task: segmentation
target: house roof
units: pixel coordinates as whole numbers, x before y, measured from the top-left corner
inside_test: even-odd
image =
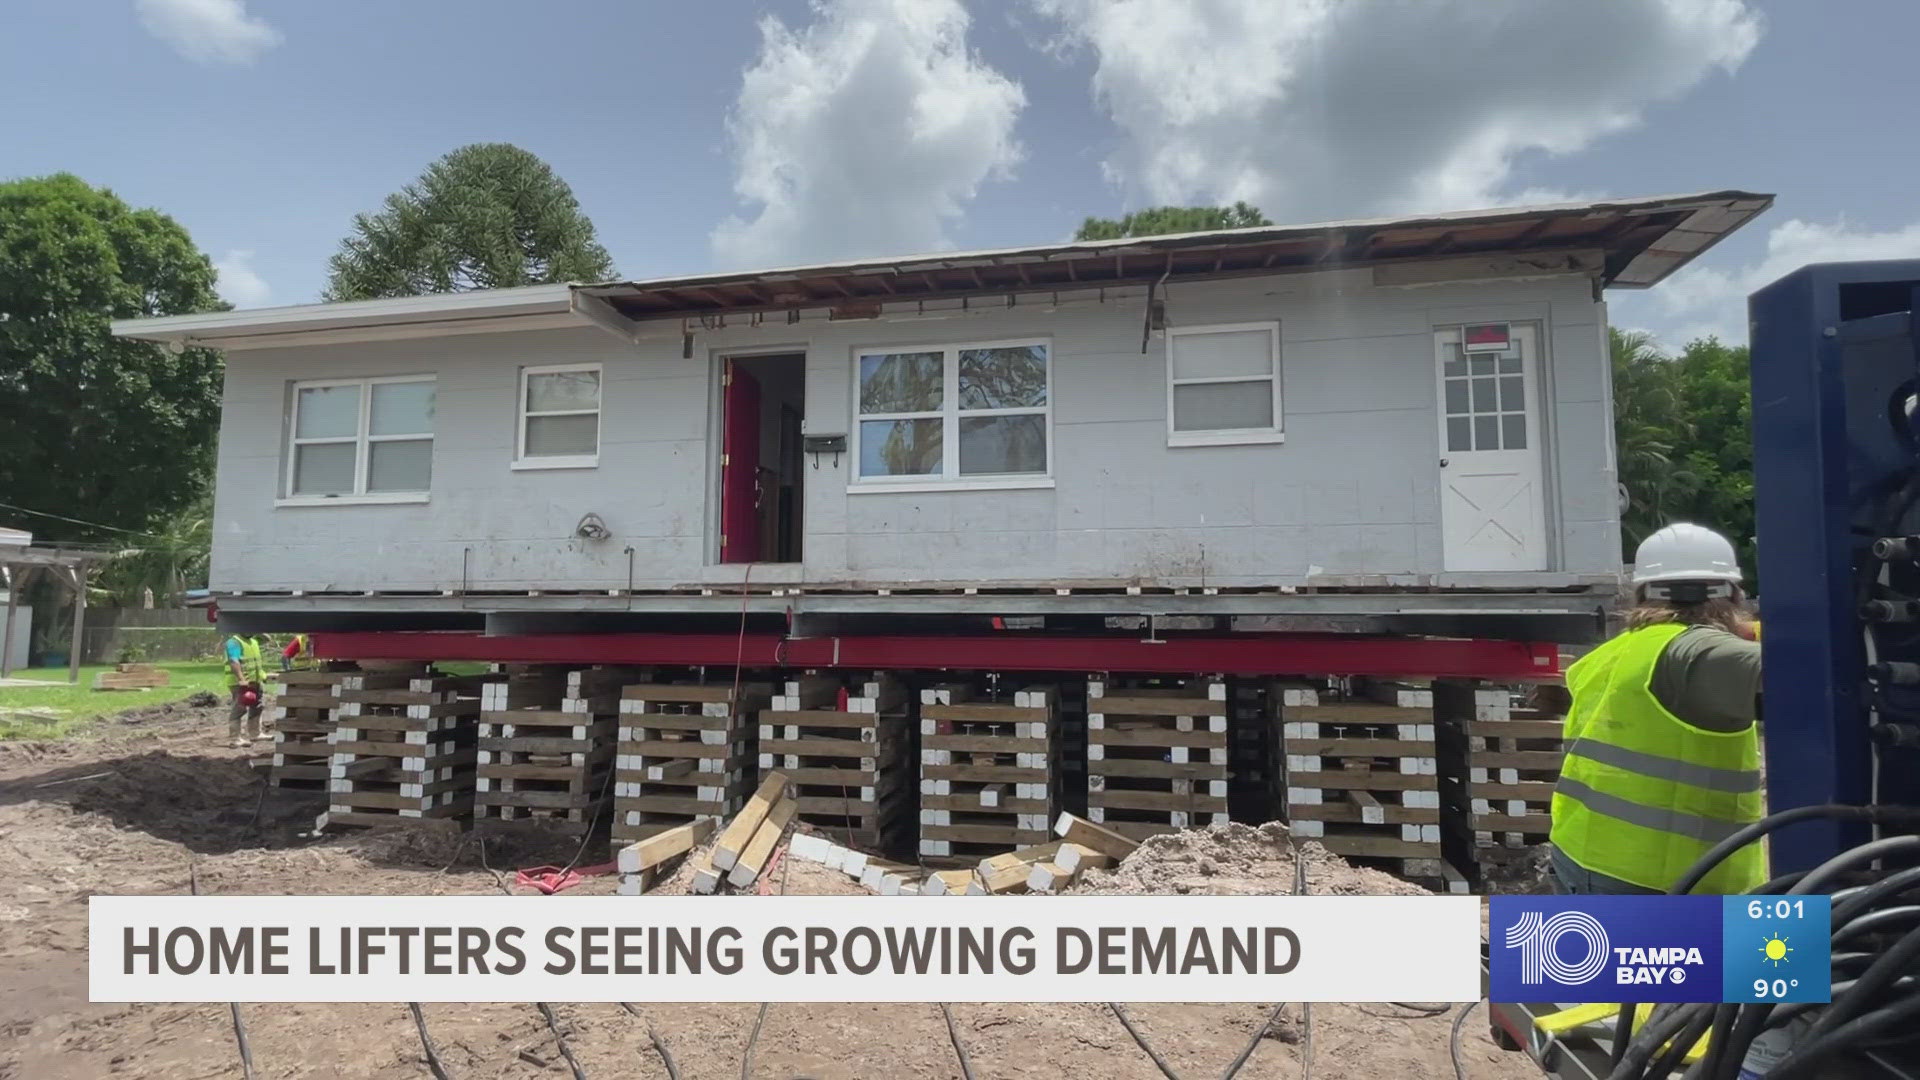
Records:
[[[872,314],[873,305],[1282,273],[1373,267],[1383,283],[1414,284],[1466,279],[1584,271],[1612,287],[1645,288],[1657,283],[1771,205],[1773,196],[1739,191],[1717,192],[1225,230],[965,252],[947,252],[600,284],[560,285],[116,321],[112,330],[119,336],[240,348],[318,331],[366,330],[382,336],[593,322],[622,333],[621,323],[827,308]],[[1424,274],[1386,269],[1440,260],[1460,265]]]

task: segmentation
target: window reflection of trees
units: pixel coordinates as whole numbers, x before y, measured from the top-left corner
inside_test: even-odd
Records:
[[[917,475],[938,474],[943,468],[943,424],[939,418],[869,422],[863,424],[862,444],[878,446],[878,468],[868,474],[893,475]]]
[[[959,365],[959,396],[961,409],[995,409],[1045,407],[1047,388],[1046,349],[1044,345],[1015,347],[961,350]]]
[[[864,355],[861,360],[860,412],[867,414],[912,413],[940,410],[943,402],[943,356],[940,352]]]

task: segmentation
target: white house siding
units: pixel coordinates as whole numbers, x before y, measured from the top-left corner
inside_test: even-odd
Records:
[[[973,312],[940,318],[784,322],[697,332],[693,359],[683,358],[679,322],[652,327],[639,347],[592,328],[237,351],[229,355],[219,463],[212,587],[224,591],[617,589],[628,585],[628,546],[639,589],[740,581],[744,567],[716,565],[717,357],[733,350],[806,352],[808,432],[848,432],[855,348],[1047,336],[1052,342],[1053,489],[850,494],[851,456],[805,469],[804,564],[753,567],[753,582],[1133,582],[1182,586],[1304,584],[1308,574],[1387,575],[1406,584],[1442,572],[1433,327],[1469,321],[1536,321],[1544,328],[1541,391],[1551,416],[1546,476],[1551,572],[1520,577],[1543,588],[1616,571],[1619,548],[1603,311],[1585,278],[1376,290],[1368,270],[1175,285],[1164,294],[1171,325],[1280,320],[1284,444],[1169,448],[1164,340],[1141,347],[1144,289],[1110,290],[1105,304],[975,303]],[[292,380],[418,373],[438,376],[431,501],[425,504],[275,507],[284,472],[287,387]],[[597,469],[512,470],[519,366],[591,361],[604,364],[601,456]],[[589,511],[604,519],[614,537],[598,543],[571,538],[576,522]]]

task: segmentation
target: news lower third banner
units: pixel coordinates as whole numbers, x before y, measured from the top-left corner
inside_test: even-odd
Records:
[[[1587,896],[1491,897],[1490,989],[1494,1000],[1510,1002],[1763,1003],[1826,1002],[1830,999],[1830,898],[1824,895],[1718,896]]]
[[[99,896],[90,899],[90,999],[96,1001],[510,1002],[527,1000],[662,1002],[1076,1002],[1471,1001],[1481,997],[1480,899],[1468,896],[739,897],[457,897]]]

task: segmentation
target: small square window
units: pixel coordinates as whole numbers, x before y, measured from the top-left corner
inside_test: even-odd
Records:
[[[597,465],[601,430],[602,372],[599,364],[527,367],[522,372],[515,467],[525,468],[558,467],[588,467]]]

